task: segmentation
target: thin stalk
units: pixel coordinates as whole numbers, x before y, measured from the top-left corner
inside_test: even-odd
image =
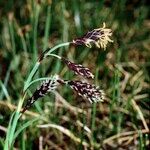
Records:
[[[50,49],[45,55],[45,57],[57,49],[64,46],[70,46],[68,45],[72,42],[65,42],[67,43],[62,43]]]
[[[60,59],[62,58],[58,55],[54,54],[50,54],[46,56],[51,56],[55,57],[59,59]]]

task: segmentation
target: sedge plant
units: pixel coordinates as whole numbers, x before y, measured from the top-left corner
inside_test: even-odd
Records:
[[[44,77],[32,80],[34,76],[38,70],[40,65],[44,60],[46,57],[51,58],[48,56],[54,57],[66,64],[69,70],[74,72],[77,75],[83,76],[83,77],[88,79],[92,79],[95,77],[94,76],[88,68],[76,63],[72,62],[66,58],[63,57],[55,54],[54,52],[60,48],[66,46],[72,45],[77,46],[84,45],[90,48],[91,48],[93,44],[97,46],[95,47],[106,49],[108,42],[114,42],[109,37],[113,34],[112,33],[111,29],[106,28],[105,23],[104,23],[102,28],[95,29],[86,33],[83,37],[77,38],[73,40],[70,42],[62,43],[51,48],[47,48],[39,57],[33,68],[29,74],[24,84],[22,92],[22,95],[19,101],[17,108],[12,114],[10,119],[6,137],[4,148],[4,150],[7,150],[12,148],[15,141],[15,139],[18,135],[23,130],[31,124],[39,119],[39,117],[29,121],[24,124],[21,128],[17,129],[17,124],[19,120],[19,119],[25,111],[29,109],[33,104],[35,102],[40,98],[44,97],[47,93],[52,92],[54,93],[58,86],[62,85],[63,86],[68,86],[72,88],[78,95],[83,97],[83,98],[88,100],[91,103],[100,101],[104,101],[105,97],[105,94],[103,90],[96,86],[79,80],[64,80],[63,78],[56,74],[51,76],[52,77]],[[35,90],[31,97],[27,98],[27,90],[35,83],[40,81],[42,81],[41,85]]]

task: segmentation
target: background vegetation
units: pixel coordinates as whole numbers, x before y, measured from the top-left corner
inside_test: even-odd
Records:
[[[149,145],[149,129],[148,129],[150,114],[149,98],[150,90],[150,80],[148,71],[150,66],[150,31],[149,8],[145,1],[135,0],[131,1],[123,0],[99,0],[43,0],[0,0],[0,149],[3,149],[7,130],[10,117],[17,106],[22,93],[21,92],[25,81],[40,53],[46,49],[60,43],[70,41],[75,38],[81,36],[89,30],[103,26],[101,25],[105,21],[107,26],[113,30],[113,37],[114,43],[109,44],[106,51],[94,47],[90,49],[83,46],[63,48],[59,49],[57,53],[75,62],[90,68],[95,75],[95,84],[100,86],[106,93],[108,98],[104,103],[91,104],[87,101],[79,97],[68,88],[60,87],[56,96],[50,94],[41,100],[36,102],[34,106],[22,116],[17,124],[17,130],[23,127],[28,120],[30,125],[22,131],[17,137],[14,143],[14,148],[23,150],[34,149],[47,150],[54,149],[58,150],[95,149],[148,149]],[[57,73],[65,79],[77,79],[77,76],[71,73],[63,63],[51,57],[43,62],[35,78],[48,76]],[[31,87],[26,98],[31,95],[38,84]],[[38,127],[44,124],[50,124],[45,128]],[[32,121],[39,116],[43,116],[43,119],[39,119]]]

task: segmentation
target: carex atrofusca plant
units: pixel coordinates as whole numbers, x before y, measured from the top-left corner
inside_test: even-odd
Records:
[[[24,93],[32,84],[33,83],[37,80],[31,81],[39,66],[42,62],[47,56],[52,56],[58,59],[67,65],[69,71],[73,71],[75,74],[83,77],[89,79],[93,79],[94,77],[89,68],[83,66],[83,65],[72,62],[66,58],[60,56],[53,53],[55,50],[63,46],[67,46],[71,44],[71,45],[76,46],[84,45],[90,48],[91,48],[93,44],[97,46],[98,48],[102,48],[105,50],[108,43],[109,42],[114,42],[109,37],[113,34],[112,33],[111,29],[106,28],[105,22],[102,28],[95,29],[86,33],[83,37],[73,39],[71,42],[64,43],[57,45],[53,48],[49,48],[42,53],[39,58],[35,66],[31,72],[24,87]],[[90,103],[101,101],[105,100],[105,92],[102,90],[97,86],[90,84],[87,82],[83,82],[79,80],[72,81],[71,79],[65,80],[61,77],[60,76],[55,74],[50,77],[46,78],[42,78],[43,82],[41,84],[35,91],[30,98],[28,98],[26,103],[24,107],[23,108],[22,113],[24,112],[32,106],[34,102],[43,97],[50,92],[51,92],[55,91],[60,84],[63,86],[67,85],[68,86],[72,88],[78,95],[83,97],[85,99],[89,100]]]

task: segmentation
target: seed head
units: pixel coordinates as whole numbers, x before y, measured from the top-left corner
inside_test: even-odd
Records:
[[[90,71],[89,69],[79,64],[73,63],[68,60],[64,58],[62,58],[62,61],[65,62],[65,63],[68,67],[70,70],[75,71],[73,72],[77,75],[80,75],[86,78],[94,78],[94,76]]]
[[[112,42],[114,41],[110,39],[110,37],[112,34],[112,30],[107,28],[106,27],[105,23],[103,23],[103,27],[101,28],[95,29],[86,33],[83,37],[74,39],[73,42],[73,44],[78,45],[86,45],[86,46],[91,48],[91,46],[92,48],[91,43],[94,43],[98,48],[102,47],[100,48],[104,48],[104,50],[105,50],[108,43],[108,42]]]
[[[88,83],[79,81],[66,81],[66,85],[67,83],[72,89],[76,91],[78,95],[82,96],[84,98],[89,100],[91,104],[92,103],[94,102],[103,101],[105,99],[105,95],[102,89],[101,91],[98,86],[97,88],[95,85],[92,85]]]
[[[48,79],[42,82],[42,83],[40,87],[36,89],[32,96],[33,97],[31,97],[28,99],[26,104],[24,108],[23,109],[22,113],[24,112],[31,107],[34,102],[40,98],[43,97],[50,92],[55,90],[57,88],[58,84],[57,79],[58,81],[58,75],[55,75],[51,78],[53,79]]]

